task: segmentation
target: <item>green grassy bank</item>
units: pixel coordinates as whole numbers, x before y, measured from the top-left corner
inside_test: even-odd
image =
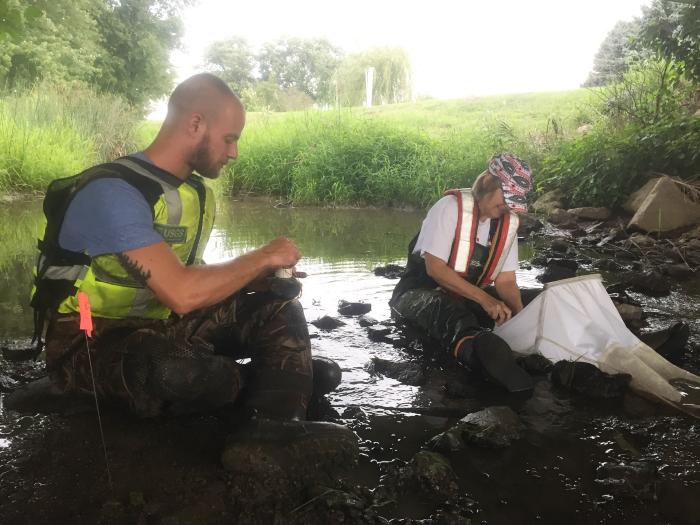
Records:
[[[510,95],[446,101],[431,100],[380,107],[282,113],[250,113],[240,145],[239,160],[228,165],[217,186],[223,192],[274,195],[298,205],[370,206],[429,206],[446,188],[470,185],[493,153],[511,151],[530,161],[539,191],[557,188],[565,190],[571,205],[616,205],[655,171],[692,178],[700,172],[700,119],[688,116],[659,121],[652,126],[614,125],[600,114],[604,104],[599,92],[584,89],[565,92]],[[42,192],[50,180],[75,173],[96,162],[107,160],[145,146],[157,132],[158,123],[138,121],[133,112],[118,98],[99,96],[86,90],[43,88],[20,95],[0,94],[0,192]],[[585,136],[576,130],[583,124],[592,124]]]
[[[94,94],[90,90],[79,88],[59,88],[43,85],[19,94],[11,93],[0,94],[0,193],[15,192],[42,192],[51,180],[75,174],[96,162],[113,158],[133,150],[136,145],[134,138],[138,120],[133,110],[120,98]]]
[[[503,151],[513,151],[537,164],[552,144],[573,133],[577,127],[593,118],[595,97],[590,91],[578,90],[573,92],[529,94],[448,101],[429,101],[365,109],[357,108],[322,112],[316,111],[276,114],[252,114],[241,141],[239,159],[227,168],[224,181],[230,192],[270,193],[284,196],[298,204],[367,205],[401,205],[424,206],[435,200],[446,188],[467,185],[484,169],[486,161],[492,154]]]

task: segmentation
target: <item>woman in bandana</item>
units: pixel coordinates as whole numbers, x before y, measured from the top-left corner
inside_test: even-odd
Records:
[[[395,317],[422,330],[442,344],[460,364],[480,372],[488,378],[511,392],[530,391],[533,384],[529,375],[516,364],[509,345],[490,331],[494,324],[501,324],[523,309],[523,305],[515,274],[518,268],[517,213],[527,211],[526,196],[532,185],[532,173],[527,163],[512,154],[503,154],[491,158],[486,171],[479,175],[471,188],[450,190],[429,210],[419,233],[410,243],[406,271],[394,290],[390,303]],[[496,298],[484,290],[493,283]]]

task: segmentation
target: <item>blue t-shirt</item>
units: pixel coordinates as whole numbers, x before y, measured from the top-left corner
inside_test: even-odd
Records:
[[[102,178],[90,183],[76,194],[68,208],[59,235],[59,245],[64,249],[77,252],[84,252],[93,257],[105,254],[119,253],[151,245],[163,241],[162,237],[154,228],[151,208],[141,192],[124,180],[116,178]],[[149,160],[143,153],[132,155],[142,160]]]

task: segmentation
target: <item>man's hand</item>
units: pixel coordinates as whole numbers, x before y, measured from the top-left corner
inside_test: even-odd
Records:
[[[299,250],[292,241],[284,237],[278,237],[259,249],[268,259],[273,269],[293,267],[301,257]]]
[[[496,299],[485,293],[484,297],[478,302],[487,313],[496,323],[499,326],[510,319],[512,315],[511,309],[503,302]]]
[[[120,262],[135,279],[149,287],[160,301],[178,314],[183,315],[193,310],[214,304],[222,300],[260,278],[264,278],[274,273],[275,269],[293,267],[300,257],[300,253],[296,246],[288,239],[280,237],[258,249],[242,255],[233,260],[217,264],[185,266],[165,241],[119,254]]]

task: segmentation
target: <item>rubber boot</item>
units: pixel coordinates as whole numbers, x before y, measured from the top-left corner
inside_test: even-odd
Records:
[[[312,357],[313,373],[313,395],[317,397],[328,394],[336,389],[342,380],[342,372],[340,366],[330,358],[318,356]]]
[[[686,345],[690,334],[690,328],[686,323],[678,322],[663,330],[650,332],[640,335],[640,340],[666,358],[678,358],[682,352]]]
[[[485,378],[503,387],[511,393],[522,393],[532,391],[534,384],[530,375],[518,365],[509,346],[503,339],[489,331],[478,332],[474,337],[462,340],[455,352],[455,356],[459,362],[472,370],[480,372]]]

